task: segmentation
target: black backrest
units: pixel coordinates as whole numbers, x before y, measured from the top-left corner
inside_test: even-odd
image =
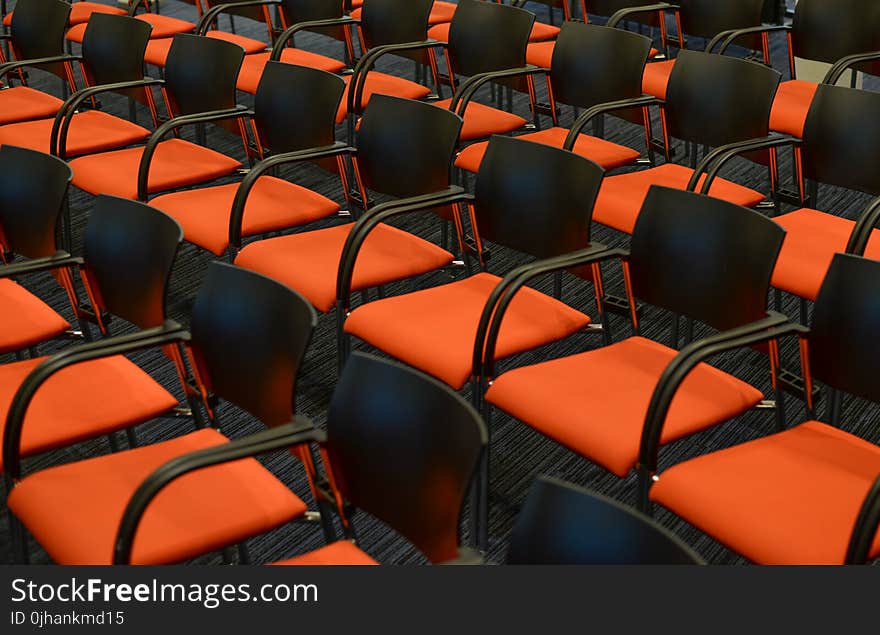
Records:
[[[477,177],[475,193],[475,212],[480,238],[494,242],[539,258],[554,257],[589,246],[590,226],[593,206],[604,174],[602,168],[582,156],[556,148],[520,139],[496,135],[491,138]]]
[[[434,0],[367,0],[363,6],[361,17],[361,27],[366,49],[384,45],[423,41],[427,38],[428,20]]]
[[[550,77],[554,98],[560,102],[578,107],[585,108],[601,103],[637,97],[642,94],[642,77],[651,46],[651,39],[632,32],[576,22],[564,22],[554,48]]]
[[[813,100],[804,129],[804,174],[807,178],[876,195],[880,193],[880,129],[880,93],[834,86],[820,85]]]
[[[131,17],[108,14],[94,13],[87,24],[82,43],[82,53],[85,67],[90,84],[95,85],[108,84],[142,79],[144,75],[144,56],[152,28],[148,22]]]
[[[880,320],[880,262],[852,255],[836,254],[828,271],[815,303],[809,338],[810,370],[814,377],[832,387],[880,403],[880,341],[876,335]]]
[[[265,23],[267,19],[271,20],[271,15],[267,12],[272,10],[272,6],[262,5],[252,5],[234,6],[236,3],[230,3],[225,0],[202,0],[204,4],[204,9],[207,10],[220,5],[227,5],[227,8],[221,12],[227,15],[234,15]]]
[[[682,29],[685,34],[705,38],[711,38],[723,31],[735,29],[741,29],[761,25],[764,0],[679,0],[675,3],[682,7],[680,12]]]
[[[507,557],[507,564],[704,564],[701,558],[673,534],[646,516],[612,499],[554,478],[540,477],[532,487],[515,524]]]
[[[54,254],[57,249],[56,239],[58,223],[63,209],[73,172],[64,161],[44,153],[3,144],[0,148],[0,238],[5,247],[14,252],[29,258],[45,257]]]
[[[315,312],[309,303],[293,290],[265,276],[227,264],[214,262],[211,266],[196,298],[191,320],[192,348],[201,380],[212,393],[248,411],[268,427],[291,422],[293,416],[296,383],[303,358],[317,320]]]
[[[786,232],[781,227],[758,212],[715,198],[682,190],[653,186],[649,191],[633,231],[630,267],[634,295],[652,304],[698,320],[720,330],[725,330],[763,318],[766,314],[767,295],[773,269]]]
[[[281,0],[281,15],[285,25],[289,27],[295,24],[310,21],[337,19],[342,17],[344,13],[344,5],[343,0]],[[319,32],[341,40],[344,36],[344,30],[338,27],[315,29]]]
[[[454,73],[469,76],[482,73],[524,66],[527,43],[535,18],[534,14],[516,7],[475,0],[460,0],[452,20],[449,33],[449,52]]]
[[[166,318],[165,302],[170,273],[179,245],[183,238],[183,231],[176,221],[158,210],[140,202],[111,196],[102,195],[97,197],[85,230],[83,250],[86,271],[94,298],[101,308],[142,328],[161,326]]]
[[[758,63],[732,57],[685,50],[679,54],[669,80],[665,110],[668,132],[672,137],[713,147],[768,135],[770,112],[780,78],[779,73]]]
[[[791,33],[793,53],[797,57],[829,63],[833,63],[848,55],[880,50],[880,4],[874,0],[800,0],[797,4],[793,20]],[[875,74],[880,73],[880,63],[873,63],[860,69]]]
[[[336,483],[347,500],[385,522],[410,541],[433,562],[449,560],[457,556],[459,518],[464,497],[481,451],[487,442],[486,428],[477,412],[459,395],[440,382],[409,367],[357,352],[349,360],[334,392],[328,415],[328,450]]]
[[[346,85],[339,76],[315,69],[270,60],[266,65],[255,95],[254,118],[262,145],[277,153],[288,152],[329,145],[334,142],[336,114]]]
[[[64,37],[71,8],[69,4],[60,0],[20,0],[16,4],[11,21],[10,27],[13,48],[18,58],[22,60],[56,56],[63,54]]]
[[[174,37],[166,62],[165,71],[166,90],[175,116],[203,112],[234,108],[236,96],[235,89],[237,78],[244,56],[244,51],[240,46],[223,40],[187,34],[179,34]]]
[[[357,135],[358,165],[365,187],[397,197],[408,197],[430,193],[444,189],[450,185],[452,161],[462,123],[461,118],[448,110],[426,103],[378,94],[372,96],[365,110]]]

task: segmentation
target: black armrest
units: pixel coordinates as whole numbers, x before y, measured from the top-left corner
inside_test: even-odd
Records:
[[[246,0],[216,5],[212,6],[209,10],[204,13],[197,23],[195,33],[202,36],[206,34],[209,29],[211,24],[221,13],[238,8],[264,5],[268,6],[281,4],[281,0]]]
[[[487,564],[482,554],[478,551],[470,548],[460,547],[456,558],[439,563],[438,564],[445,566],[471,566]]]
[[[385,55],[399,52],[441,47],[446,44],[432,39],[422,41],[378,46],[369,50],[356,64],[350,80],[347,98],[347,112],[351,114],[359,114],[368,71],[374,67],[379,58]]]
[[[614,28],[623,20],[631,16],[647,13],[671,11],[677,11],[681,8],[676,4],[662,3],[651,4],[642,6],[623,8],[614,13],[607,21],[606,26]]]
[[[166,121],[155,130],[148,139],[140,161],[138,173],[138,186],[137,193],[139,201],[146,202],[148,194],[148,176],[151,161],[156,149],[165,136],[177,129],[184,126],[221,121],[231,119],[253,116],[253,112],[240,104],[231,109],[200,113],[179,116]]]
[[[73,347],[52,356],[42,362],[23,380],[12,400],[6,417],[3,444],[3,470],[12,481],[20,479],[21,469],[20,445],[22,428],[27,410],[37,391],[51,376],[70,366],[96,359],[135,352],[176,342],[184,342],[190,339],[189,334],[182,326],[168,319],[162,326],[143,330],[133,334],[114,337]]]
[[[25,67],[36,67],[56,63],[81,61],[83,57],[76,55],[60,55],[54,56],[7,62],[0,65],[0,79],[10,73]]]
[[[874,51],[863,53],[850,55],[842,58],[835,62],[826,74],[821,83],[823,84],[834,85],[839,81],[841,75],[847,70],[853,66],[860,63],[880,60],[880,51]]]
[[[671,403],[679,387],[691,371],[700,363],[717,354],[777,339],[783,336],[801,334],[808,330],[801,325],[790,322],[786,315],[770,311],[766,318],[693,342],[682,349],[664,370],[655,388],[648,408],[640,442],[639,469],[644,474],[653,475],[657,469],[661,433]]]
[[[128,502],[118,529],[114,546],[114,564],[129,564],[135,536],[144,513],[155,497],[173,481],[189,473],[209,467],[311,442],[321,443],[327,438],[323,432],[315,429],[311,421],[297,415],[294,422],[276,427],[227,443],[197,451],[170,460],[151,473],[141,484]]]
[[[729,46],[736,40],[743,37],[754,34],[760,34],[781,31],[791,31],[791,26],[787,25],[763,25],[730,31],[717,53],[724,54]]]
[[[272,169],[281,165],[332,157],[355,152],[354,148],[342,142],[335,142],[334,144],[324,147],[273,155],[257,163],[248,173],[239,185],[234,198],[230,217],[229,232],[230,245],[238,249],[241,245],[241,229],[247,198],[260,176]]]
[[[358,254],[370,231],[380,224],[394,217],[415,212],[426,211],[440,207],[473,200],[473,196],[458,186],[450,186],[445,190],[425,195],[393,201],[379,205],[370,210],[357,221],[348,236],[341,255],[337,278],[337,307],[340,316],[344,316],[349,307],[353,272]]]
[[[699,193],[707,194],[722,167],[733,158],[748,152],[798,144],[799,140],[791,136],[777,133],[772,133],[765,137],[737,142],[716,148],[706,155],[694,171],[686,189],[694,192],[704,171],[706,178]]]
[[[877,477],[869,491],[859,511],[849,543],[844,564],[866,564],[868,560],[872,546],[880,524],[880,476]]]
[[[491,81],[495,81],[500,79],[524,76],[529,76],[541,73],[546,73],[546,69],[529,64],[519,68],[501,70],[478,74],[471,77],[461,85],[453,97],[449,109],[463,117],[467,107],[473,96],[482,86]]]
[[[639,97],[600,104],[591,107],[585,110],[576,120],[572,126],[565,140],[563,148],[567,150],[572,150],[579,136],[584,128],[591,120],[600,115],[620,110],[636,107],[644,107],[654,105],[662,105],[666,102],[658,98],[650,95],[643,95]]]
[[[54,255],[46,257],[33,259],[21,262],[4,265],[0,265],[0,278],[8,278],[21,275],[52,270],[76,265],[81,266],[84,262],[81,257],[72,256],[66,252],[62,251],[58,251]]]
[[[84,88],[72,94],[65,102],[56,114],[53,124],[50,141],[50,153],[62,159],[66,159],[66,141],[69,127],[75,112],[82,102],[99,94],[107,92],[116,92],[127,89],[140,87],[147,88],[153,86],[164,85],[164,80],[159,79],[145,78],[146,79],[106,84]]]
[[[519,266],[507,274],[491,293],[484,306],[475,338],[472,362],[474,376],[488,378],[494,375],[495,350],[497,339],[505,313],[517,292],[530,280],[538,276],[615,258],[625,257],[629,252],[622,249],[611,249],[600,243],[593,242],[589,247],[557,257],[545,259]]]
[[[874,230],[880,222],[880,198],[875,198],[860,216],[850,236],[846,249],[847,253],[863,256],[868,243]]]
[[[360,24],[360,21],[346,16],[333,19],[309,21],[297,23],[284,30],[277,38],[273,46],[270,59],[274,61],[278,61],[284,48],[287,46],[287,42],[291,40],[295,34],[301,31],[325,27],[353,25]]]

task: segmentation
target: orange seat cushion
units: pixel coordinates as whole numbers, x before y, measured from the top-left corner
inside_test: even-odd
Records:
[[[684,190],[693,174],[693,170],[684,166],[668,163],[659,166],[635,172],[607,177],[603,180],[593,214],[593,220],[627,233],[632,233],[646,195],[652,184]],[[721,178],[715,178],[709,192],[711,196],[748,207],[756,205],[765,198],[763,194]],[[705,180],[704,176],[699,180],[697,192]]]
[[[643,82],[642,87],[643,93],[649,94],[662,99],[666,99],[667,87],[671,73],[675,63],[674,59],[646,64],[643,76]]]
[[[450,23],[441,23],[431,26],[428,30],[427,35],[429,39],[433,39],[442,42],[448,42],[450,27]]]
[[[192,452],[228,443],[227,439],[214,429],[203,429],[172,440],[39,471],[19,482],[9,497],[9,506],[56,563],[64,564],[111,564],[117,530],[128,501],[146,477],[170,460]],[[162,564],[176,562],[218,549],[272,529],[305,513],[306,505],[255,459],[243,459],[193,472],[174,481],[158,494],[144,514],[133,543],[132,562],[139,564]]]
[[[81,44],[83,40],[86,28],[87,28],[87,23],[81,23],[71,27],[67,31],[64,38],[69,41]]]
[[[62,334],[70,327],[69,323],[40,299],[9,278],[0,278],[0,304],[3,308],[0,318],[0,354],[28,347]]]
[[[573,149],[575,153],[588,158],[607,170],[619,167],[633,162],[641,155],[638,151],[590,135],[580,134]],[[470,172],[477,173],[488,146],[488,142],[480,142],[469,145],[460,153],[455,162],[456,166]],[[555,147],[562,148],[569,131],[565,128],[559,127],[552,127],[540,131],[518,136],[517,138]]]
[[[345,243],[353,224],[339,226],[259,241],[245,246],[235,260],[235,264],[267,275],[298,291],[311,302],[316,309],[326,313],[333,308],[337,298],[336,291],[339,263]],[[388,225],[381,224],[369,234],[357,258],[352,277],[352,291],[369,288],[426,273],[447,265],[454,259],[452,254],[421,238]]]
[[[177,34],[193,32],[197,26],[191,22],[169,16],[152,13],[143,13],[135,16],[138,19],[151,24],[153,28],[150,35],[150,39],[171,38]]]
[[[212,150],[181,139],[171,138],[160,142],[152,159],[148,179],[148,192],[153,193],[208,181],[230,174],[241,166],[240,162]],[[144,147],[135,147],[76,158],[70,164],[74,172],[73,183],[81,189],[93,194],[107,194],[133,199],[137,199],[137,178],[139,166]]]
[[[798,137],[802,137],[808,113],[818,87],[816,83],[799,80],[791,80],[780,83],[771,111],[770,120],[770,129],[776,131],[789,134]]]
[[[561,29],[558,27],[548,24],[536,21],[534,24],[529,37],[529,42],[540,42],[555,39],[558,35]]]
[[[845,252],[849,238],[855,226],[854,221],[808,208],[802,208],[773,219],[787,231],[772,278],[772,286],[809,300],[816,299],[835,253]],[[880,259],[880,231],[874,229],[864,255],[869,258]]]
[[[419,83],[376,71],[370,71],[367,75],[361,101],[361,109],[366,108],[372,95],[377,94],[391,95],[408,99],[418,100],[426,97],[432,92],[429,88]],[[351,75],[343,77],[346,86],[337,115],[337,123],[341,123],[348,114],[347,103],[349,86]]]
[[[5,27],[11,25],[13,14],[13,12],[11,12],[6,14],[3,18],[2,23]]]
[[[352,543],[344,540],[335,542],[312,551],[289,559],[272,563],[281,566],[304,565],[376,565],[380,564]]]
[[[873,482],[880,474],[880,447],[818,421],[808,421],[788,430],[686,461],[663,472],[651,491],[652,498],[735,551],[759,564],[842,564],[859,510]],[[870,552],[872,558],[880,555],[880,537],[878,533]]]
[[[29,87],[21,86],[16,86],[0,91],[0,125],[4,125],[24,121],[54,117],[64,102],[56,97]]]
[[[164,67],[173,42],[173,37],[166,37],[164,38],[153,38],[148,43],[145,54],[145,62],[158,67]],[[245,55],[264,52],[267,45],[262,41],[220,31],[211,30],[206,33],[206,37],[228,41],[241,46],[245,51]]]
[[[305,66],[333,73],[339,72],[345,68],[345,63],[338,60],[301,49],[289,47],[282,51],[280,61],[301,66]],[[237,79],[237,89],[250,94],[255,94],[264,69],[270,58],[271,52],[249,54],[245,57]]]
[[[526,62],[541,68],[551,68],[552,64],[552,58],[556,43],[555,41],[547,41],[545,42],[534,42],[528,44],[526,55]]]
[[[563,445],[611,471],[624,478],[637,462],[645,418],[653,392],[664,370],[679,351],[641,337],[632,337],[620,342],[590,351],[512,370],[499,376],[485,395],[489,402]],[[660,440],[666,444],[725,421],[749,409],[763,399],[761,392],[738,379],[706,364],[700,364],[685,380],[674,397]]]
[[[150,134],[149,130],[126,120],[97,110],[87,110],[74,115],[67,135],[66,152],[68,157],[104,151],[129,145],[146,139]],[[28,148],[46,153],[50,152],[51,135],[54,119],[39,120],[12,124],[0,127],[0,145],[8,144]]]
[[[22,432],[21,449],[24,456],[71,444],[144,422],[169,411],[178,404],[176,398],[137,366],[121,355],[81,363],[63,369],[48,379],[37,392],[26,413]],[[28,374],[47,358],[43,357],[0,365],[0,417],[4,422],[16,392]]]
[[[245,208],[242,225],[242,236],[251,236],[305,224],[331,215],[339,211],[339,205],[333,201],[308,189],[275,177],[261,176],[250,193]],[[152,199],[150,204],[175,218],[183,228],[186,240],[219,256],[223,254],[229,245],[229,225],[232,207],[239,184],[232,184],[175,192]]]
[[[494,134],[506,134],[522,128],[528,123],[526,119],[506,111],[473,101],[469,102],[465,111],[464,120],[460,137],[461,142],[489,137]],[[430,102],[435,106],[448,109],[451,104],[451,99]]]
[[[431,11],[429,15],[428,24],[433,25],[448,23],[452,21],[457,5],[450,2],[445,2],[437,0],[433,3]],[[360,20],[362,15],[362,3],[354,5],[356,7],[351,11],[350,15],[353,19]]]
[[[71,7],[71,11],[69,15],[68,24],[72,26],[87,22],[93,13],[105,13],[117,15],[126,15],[127,11],[119,7],[95,2],[81,1],[73,1]]]
[[[406,363],[432,375],[456,389],[461,389],[472,375],[472,359],[478,324],[486,301],[502,278],[486,273],[480,273],[464,279],[439,286],[368,303],[356,308],[345,321],[345,331]],[[517,293],[504,316],[496,346],[496,359],[500,359],[560,340],[586,327],[591,318],[560,302],[529,287],[525,287]]]

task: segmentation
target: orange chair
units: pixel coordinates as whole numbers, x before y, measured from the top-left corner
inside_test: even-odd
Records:
[[[811,326],[798,328],[809,420],[771,435],[687,460],[661,472],[650,489],[650,497],[720,542],[754,562],[766,564],[826,564],[861,563],[880,555],[880,536],[877,532],[877,483],[880,467],[880,447],[840,428],[840,394],[844,392],[876,402],[880,398],[875,379],[880,368],[880,354],[872,334],[877,325],[876,297],[880,290],[880,263],[855,256],[835,254],[816,302]],[[680,383],[699,357],[698,353],[667,375],[658,387],[645,426],[661,426]],[[816,379],[827,388],[825,423],[814,419],[811,387]],[[657,465],[649,461],[645,468],[652,469]]]
[[[86,23],[92,15],[97,13],[119,15],[125,15],[126,11],[119,7],[101,3],[82,0],[74,0],[73,2],[67,3],[69,8],[69,13],[67,25],[73,26]],[[13,20],[14,11],[3,16],[2,23],[5,26],[10,26]],[[25,5],[19,1],[16,6],[16,10]]]
[[[561,28],[552,25],[536,21],[532,24],[528,38],[529,43],[536,43],[545,42],[556,38]],[[447,43],[450,41],[451,22],[454,20],[454,13],[450,20],[439,23],[432,26],[428,33],[428,37],[437,41]],[[526,4],[522,1],[514,0],[509,6],[521,8]],[[502,0],[493,0],[497,4],[504,4]],[[463,3],[459,0],[458,5]],[[491,2],[492,0],[484,0]]]
[[[150,39],[170,38],[179,33],[188,33],[193,31],[196,25],[188,21],[152,12],[152,8],[149,0],[134,0],[129,2],[128,15],[146,23],[152,27]],[[65,36],[68,41],[82,44],[88,23],[92,16],[106,14],[102,11],[95,11],[89,15],[88,19],[69,28]],[[137,13],[137,9],[143,7],[145,11],[142,15]],[[122,15],[127,14],[123,10]],[[112,15],[118,15],[114,11]]]
[[[451,22],[458,5],[452,2],[446,2],[442,0],[434,0],[431,9],[428,20],[429,26],[433,26]],[[349,14],[353,19],[360,19],[363,9],[364,0],[351,0],[351,10]]]

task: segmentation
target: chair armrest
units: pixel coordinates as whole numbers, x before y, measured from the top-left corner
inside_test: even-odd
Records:
[[[162,326],[143,330],[136,333],[114,337],[73,347],[52,356],[42,362],[26,377],[18,388],[13,398],[6,417],[3,444],[3,468],[6,475],[12,482],[20,479],[21,469],[20,445],[22,428],[27,410],[39,388],[52,376],[64,369],[73,365],[97,359],[135,352],[160,346],[171,343],[189,341],[190,335],[184,328],[175,322],[167,320]]]
[[[307,21],[294,24],[283,31],[276,40],[273,46],[270,59],[274,61],[279,61],[283,50],[287,45],[288,41],[292,40],[295,34],[301,31],[325,27],[353,25],[360,24],[360,21],[346,16],[339,18],[323,20]]]
[[[717,354],[777,339],[789,335],[801,335],[808,331],[804,326],[792,322],[784,315],[770,310],[765,318],[691,343],[682,349],[665,368],[653,392],[647,412],[640,442],[639,470],[652,475],[657,469],[661,433],[671,403],[679,387],[693,369],[700,363]]]
[[[658,105],[662,106],[665,102],[659,98],[649,95],[642,95],[642,96],[634,98],[598,104],[587,109],[578,117],[570,129],[563,146],[567,150],[572,150],[579,136],[588,123],[598,116],[603,114],[634,107],[645,107],[653,105]]]
[[[452,205],[473,200],[473,196],[458,186],[451,186],[444,190],[430,194],[393,201],[379,205],[368,211],[357,221],[348,236],[341,255],[337,277],[337,308],[340,316],[345,316],[350,306],[351,283],[356,260],[360,250],[369,233],[378,225],[394,217],[406,214],[430,210],[438,207]]]
[[[153,471],[141,484],[128,502],[118,529],[114,546],[114,564],[130,564],[133,542],[144,513],[155,497],[172,482],[185,475],[205,468],[311,442],[321,443],[327,438],[323,432],[315,429],[311,421],[304,417],[296,416],[294,422],[279,426],[227,443],[197,451],[172,459]]]
[[[686,189],[694,192],[704,171],[706,178],[699,193],[707,194],[713,182],[724,165],[733,158],[748,152],[764,149],[768,149],[799,144],[799,140],[791,136],[777,133],[772,133],[765,137],[741,141],[716,148],[706,155],[694,171]]]
[[[530,64],[519,68],[501,70],[478,74],[471,77],[461,85],[452,99],[449,109],[463,117],[467,107],[477,90],[490,81],[495,81],[499,79],[533,75],[546,73],[546,69],[541,68]]]
[[[237,249],[241,247],[241,230],[245,208],[248,196],[259,178],[268,171],[281,165],[314,160],[353,153],[355,149],[340,141],[328,146],[273,155],[257,163],[248,173],[239,185],[234,198],[231,211],[229,227],[229,243]]]
[[[611,249],[601,243],[593,242],[589,247],[557,257],[545,259],[519,266],[507,274],[496,286],[485,303],[476,334],[472,360],[474,376],[488,378],[493,376],[496,344],[505,313],[516,294],[528,281],[542,275],[611,259],[626,257],[629,251],[622,249]]]
[[[76,265],[81,266],[84,262],[81,257],[72,256],[66,252],[62,251],[58,251],[54,255],[5,265],[0,265],[0,278],[8,278],[21,275],[52,270]]]
[[[160,142],[171,132],[184,126],[207,123],[253,116],[253,112],[240,104],[230,109],[178,116],[163,123],[150,135],[140,160],[138,172],[137,192],[138,200],[146,203],[148,194],[148,178],[150,166],[153,156]]]
[[[54,56],[7,62],[0,65],[0,79],[10,73],[25,67],[36,67],[54,63],[82,61],[82,57],[78,55],[60,55]]]
[[[880,523],[880,476],[877,477],[869,491],[861,507],[857,517],[848,547],[844,564],[867,564],[873,542]]]
[[[213,6],[201,16],[197,23],[195,33],[202,36],[205,35],[210,28],[212,22],[222,13],[239,8],[254,6],[264,6],[281,5],[281,0],[247,0],[220,4]]]
[[[761,34],[782,31],[791,32],[791,25],[763,25],[734,30],[726,32],[728,36],[724,40],[718,52],[720,54],[724,54],[729,46],[736,40],[749,35],[756,34]],[[718,43],[710,42],[713,47]],[[711,51],[708,46],[706,51]]]
[[[847,70],[853,66],[860,63],[880,60],[880,51],[870,52],[850,55],[842,58],[835,62],[826,74],[821,83],[831,85],[836,85],[842,74]]]
[[[62,159],[66,159],[66,143],[69,127],[76,110],[85,100],[106,92],[115,92],[132,88],[158,86],[164,85],[164,80],[159,79],[145,78],[146,79],[120,82],[89,87],[77,91],[70,96],[55,115],[50,140],[50,153]]]
[[[607,27],[614,28],[623,20],[631,16],[655,12],[676,11],[680,9],[679,5],[661,2],[659,3],[620,9],[611,16],[606,23]]]
[[[863,256],[868,243],[874,230],[880,222],[880,198],[875,198],[860,216],[851,234],[845,251],[848,253]]]

